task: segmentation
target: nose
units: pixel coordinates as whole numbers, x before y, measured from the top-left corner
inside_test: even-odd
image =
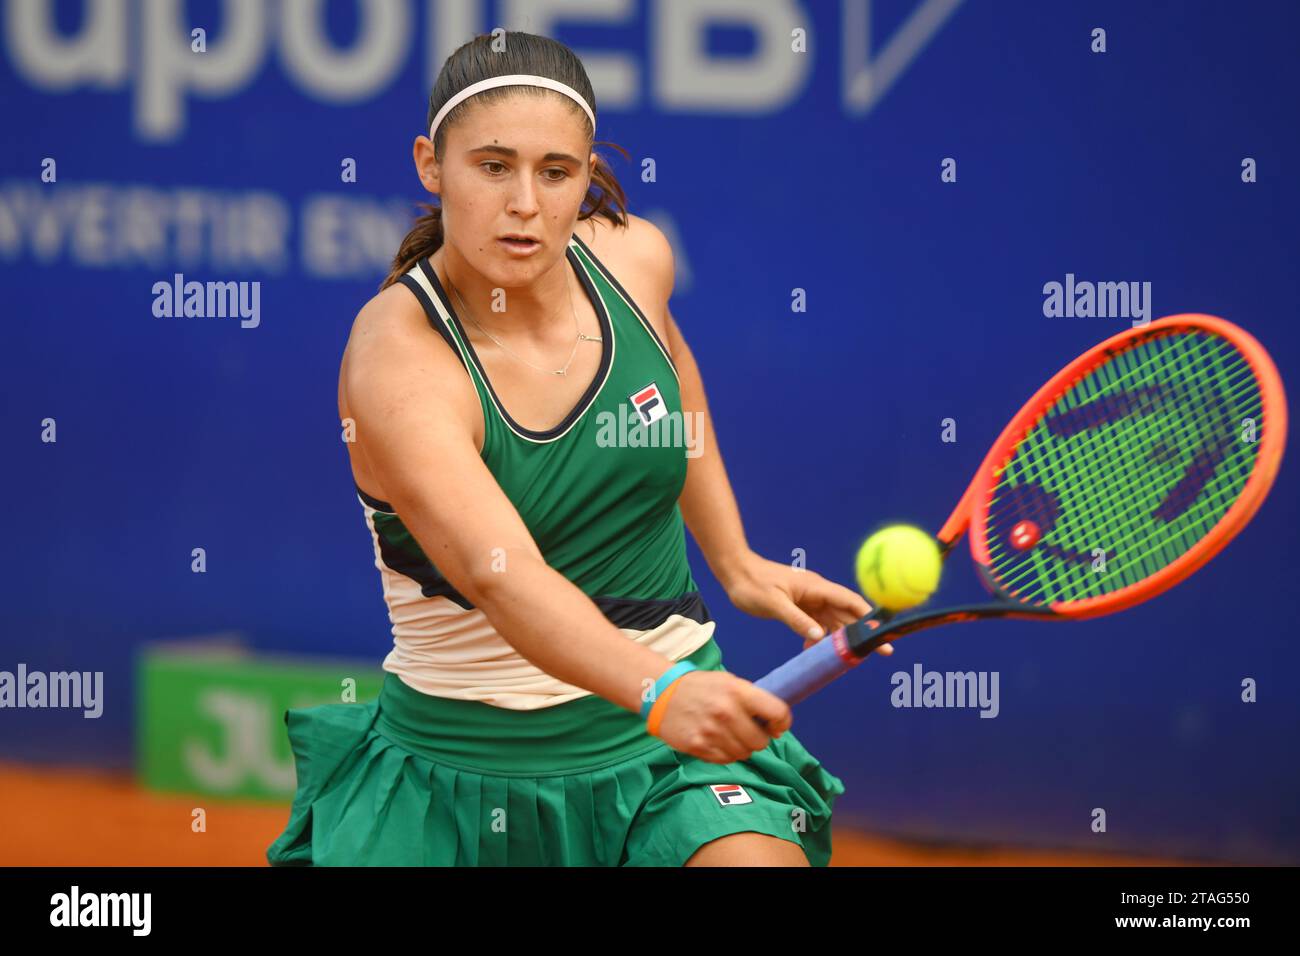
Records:
[[[521,176],[515,178],[515,187],[511,192],[507,207],[507,211],[522,218],[527,218],[537,214],[539,209],[535,184],[531,176]]]

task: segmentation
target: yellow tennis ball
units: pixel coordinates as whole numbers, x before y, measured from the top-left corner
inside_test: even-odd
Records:
[[[923,603],[938,587],[942,564],[940,548],[934,537],[921,529],[911,525],[892,525],[877,531],[864,541],[857,554],[855,565],[856,577],[863,594],[873,605],[892,611],[900,611]]]

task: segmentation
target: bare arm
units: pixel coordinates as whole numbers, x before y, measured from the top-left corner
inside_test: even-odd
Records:
[[[805,648],[831,631],[863,617],[871,608],[859,594],[808,569],[770,561],[754,553],[748,544],[735,498],[718,446],[700,372],[693,355],[665,302],[672,289],[673,258],[671,248],[661,234],[645,230],[648,267],[657,273],[661,288],[667,288],[664,306],[668,347],[678,373],[683,413],[697,417],[700,448],[688,461],[687,476],[679,502],[684,519],[712,571],[734,605],[755,617],[779,619],[805,638]],[[893,653],[888,643],[878,650],[883,654]]]
[[[694,357],[668,307],[675,282],[675,255],[670,243],[659,228],[637,216],[629,216],[633,227],[629,231],[629,254],[638,269],[647,276],[647,286],[653,290],[647,297],[648,312],[664,316],[665,342],[679,380],[682,413],[693,425],[700,445],[688,459],[687,476],[679,501],[682,516],[715,577],[728,592],[751,553],[747,542],[738,508],[716,440],[701,376]]]
[[[484,612],[488,620],[528,662],[561,680],[590,691],[636,713],[641,708],[644,680],[656,680],[672,664],[668,658],[628,639],[577,586],[547,564],[515,508],[480,457],[473,440],[471,423],[456,408],[449,382],[465,373],[452,353],[394,297],[410,294],[398,287],[390,297],[383,293],[364,308],[350,341],[344,375],[350,410],[357,426],[358,447],[404,524],[447,580]],[[493,570],[495,558],[504,556],[504,571]]]
[[[668,319],[668,347],[678,371],[683,413],[695,417],[700,445],[695,456],[688,460],[687,477],[679,501],[683,517],[715,576],[725,589],[729,588],[743,561],[750,552],[738,508],[715,437],[701,376],[693,356],[670,312],[665,311]]]

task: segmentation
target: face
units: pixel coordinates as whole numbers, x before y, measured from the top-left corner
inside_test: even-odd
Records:
[[[447,129],[442,164],[436,162],[431,141],[425,136],[415,140],[415,161],[425,188],[441,197],[445,244],[494,285],[516,287],[530,283],[563,258],[596,162],[587,140],[583,120],[559,95],[533,96],[524,94],[488,104],[474,104],[460,121]],[[513,234],[533,238],[534,244],[513,243],[504,238]]]

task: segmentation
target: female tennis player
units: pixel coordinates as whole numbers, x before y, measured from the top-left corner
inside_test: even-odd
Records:
[[[790,733],[791,711],[781,699],[727,672],[685,553],[683,518],[730,599],[748,614],[782,620],[810,642],[870,611],[861,596],[812,572],[763,559],[749,549],[709,419],[699,370],[668,308],[674,270],[671,246],[650,222],[627,213],[624,192],[594,147],[595,99],[582,63],[566,46],[542,36],[481,35],[452,53],[429,98],[428,134],[415,140],[414,159],[421,183],[437,200],[402,243],[387,281],[356,317],[342,362],[338,399],[341,418],[355,422],[355,440],[347,446],[395,638],[378,701],[290,710],[285,714],[299,778],[288,827],[267,852],[273,865],[826,865],[831,857],[831,805],[844,788]]]

